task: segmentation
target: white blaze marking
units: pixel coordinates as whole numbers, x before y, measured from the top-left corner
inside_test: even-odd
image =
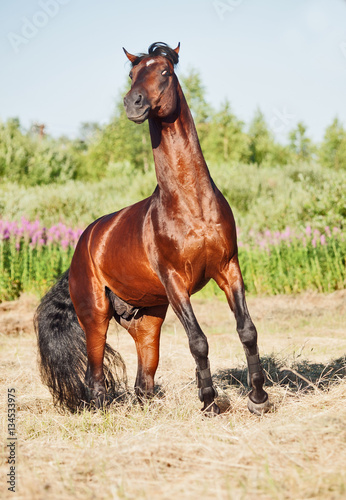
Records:
[[[149,59],[151,60],[147,61],[146,66],[148,66],[154,63],[156,61],[153,59]]]

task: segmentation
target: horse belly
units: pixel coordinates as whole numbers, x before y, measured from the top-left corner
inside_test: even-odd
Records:
[[[166,304],[168,301],[166,294],[165,289],[155,273],[141,269],[142,265],[138,259],[119,260],[122,264],[121,269],[117,268],[116,272],[106,275],[107,281],[107,286],[118,296],[130,304],[136,307],[150,307],[150,306]]]

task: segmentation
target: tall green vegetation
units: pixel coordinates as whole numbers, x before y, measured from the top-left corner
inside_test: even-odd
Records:
[[[312,157],[314,151],[314,147],[311,140],[307,135],[307,127],[300,121],[295,128],[289,134],[289,149],[290,149],[293,161],[310,161]]]
[[[250,137],[244,132],[244,123],[238,119],[232,111],[230,103],[227,100],[222,103],[219,110],[213,113],[209,122],[207,132],[201,139],[202,148],[205,153],[206,158],[208,162],[217,163],[249,163],[251,154],[250,151]]]
[[[15,182],[26,185],[33,185],[48,184],[54,182],[64,183],[68,180],[76,178],[80,161],[79,154],[75,149],[73,141],[68,141],[68,144],[63,145],[58,141],[51,138],[42,138],[35,136],[30,133],[23,133],[18,119],[10,119],[5,123],[0,123],[0,177],[2,180]]]
[[[130,170],[148,171],[152,157],[151,146],[148,127],[148,121],[139,126],[129,120],[126,115],[123,104],[123,96],[129,90],[127,85],[120,94],[116,103],[113,117],[109,124],[95,133],[93,138],[89,143],[84,159],[84,171],[81,171],[80,178],[87,180],[99,180],[105,177],[113,176],[117,171],[117,164],[127,162],[129,168],[130,165]]]
[[[339,120],[336,117],[333,122],[326,130],[324,138],[319,151],[319,161],[324,166],[335,169],[346,169],[346,132]]]

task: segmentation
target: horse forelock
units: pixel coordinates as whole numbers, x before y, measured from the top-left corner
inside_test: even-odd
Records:
[[[170,47],[165,43],[161,42],[156,42],[151,44],[148,50],[148,53],[142,53],[138,55],[138,56],[132,64],[132,68],[137,65],[145,58],[152,56],[163,56],[171,62],[173,66],[177,65],[179,60],[179,56],[175,50]]]

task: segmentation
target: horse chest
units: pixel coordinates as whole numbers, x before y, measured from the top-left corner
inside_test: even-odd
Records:
[[[183,276],[190,290],[220,273],[226,264],[234,254],[235,242],[234,225],[232,231],[232,216],[228,209],[224,210],[222,205],[217,198],[200,196],[199,203],[183,203],[178,199],[175,204],[161,205],[159,210],[151,210],[149,222],[150,231],[155,247],[150,246],[149,253],[154,269],[173,269]]]
[[[177,249],[177,253],[181,255],[182,270],[190,283],[198,281],[206,277],[212,277],[221,270],[231,257],[232,249],[232,243],[228,235],[224,233],[223,225],[214,222],[210,224],[202,224],[187,229],[184,235],[182,247]]]

